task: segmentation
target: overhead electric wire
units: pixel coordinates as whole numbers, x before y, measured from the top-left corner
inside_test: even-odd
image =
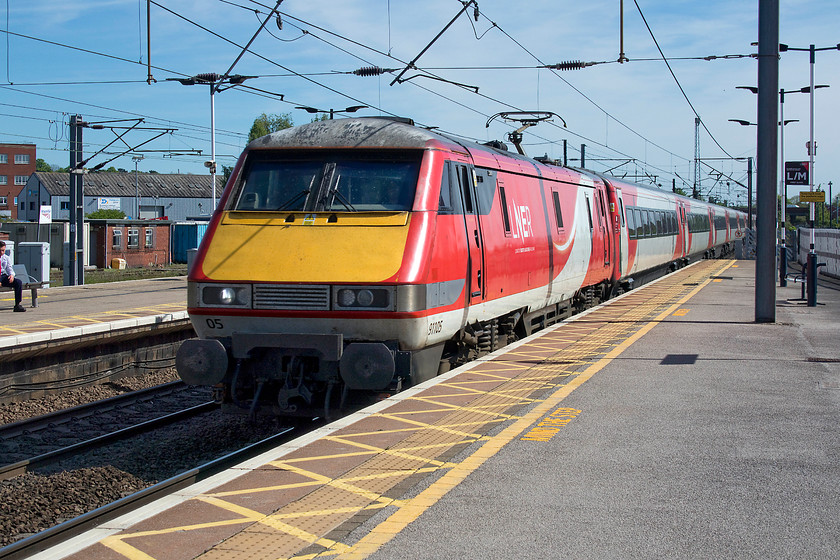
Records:
[[[638,132],[615,117],[584,93],[557,73],[556,71],[552,70],[553,74],[582,96],[600,110],[607,116],[643,140],[665,152],[686,162],[690,163],[694,158],[687,158],[672,151],[650,140]],[[493,21],[482,12],[481,15],[483,17],[518,46],[541,64],[546,64],[538,57]],[[706,127],[703,123],[704,127],[715,142],[726,154],[732,157],[717,141],[708,129]],[[650,167],[671,175],[675,172],[657,168],[651,165]],[[595,142],[599,145],[620,154],[616,149],[608,146],[606,146],[599,142]],[[667,65],[667,60],[660,48],[660,52]],[[650,35],[653,37],[652,30]],[[670,65],[668,65],[668,66],[670,70]],[[680,88],[682,90],[681,85]]]
[[[0,32],[19,37],[56,46],[112,59],[137,65],[147,66],[141,62],[136,61],[122,57],[70,45],[22,34],[9,31],[8,29],[0,29]],[[156,66],[152,66],[154,69],[181,75],[185,77],[188,75],[176,71]]]
[[[696,109],[688,97],[683,87],[676,76],[667,58],[661,48],[658,42],[639,5],[637,0],[633,0],[641,17],[643,22],[647,29],[655,45],[684,98],[701,124],[715,144],[728,156],[731,158],[733,157],[718,141],[708,128]]]

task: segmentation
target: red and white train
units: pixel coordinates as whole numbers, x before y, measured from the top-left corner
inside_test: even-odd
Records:
[[[177,356],[178,372],[187,383],[214,386],[218,400],[255,410],[269,408],[279,415],[302,414],[329,407],[350,390],[397,390],[405,383],[418,383],[631,287],[634,279],[657,270],[679,267],[691,258],[725,254],[746,224],[744,213],[659,190],[510,153],[501,144],[485,145],[468,143],[416,126],[406,119],[360,118],[316,122],[274,133],[251,142],[237,162],[189,272],[188,311],[199,338],[184,342]]]

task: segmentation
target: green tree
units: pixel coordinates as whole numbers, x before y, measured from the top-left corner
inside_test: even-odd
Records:
[[[123,219],[127,216],[123,211],[114,209],[100,209],[86,215],[86,218],[93,219]]]
[[[271,114],[261,113],[255,120],[250,130],[248,138],[248,142],[265,135],[294,126],[291,113],[275,114]]]
[[[231,166],[222,165],[222,176],[223,182],[222,180],[223,185],[226,185],[228,180],[230,177],[234,168]]]
[[[46,161],[40,158],[36,158],[36,172],[50,172],[53,170],[51,166],[45,162]]]

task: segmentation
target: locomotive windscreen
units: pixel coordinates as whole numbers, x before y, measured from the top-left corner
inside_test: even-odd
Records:
[[[246,164],[243,176],[239,182],[238,193],[233,194],[231,211],[286,211],[335,212],[406,211],[411,209],[417,185],[421,152],[393,153],[354,151],[323,151],[305,153],[263,154],[257,153]]]

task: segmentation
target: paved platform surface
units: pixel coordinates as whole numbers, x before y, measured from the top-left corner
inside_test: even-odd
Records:
[[[840,558],[840,292],[825,287],[818,290],[819,307],[809,308],[801,301],[799,284],[777,289],[776,324],[754,324],[754,262],[740,261],[671,313],[640,340],[562,401],[562,406],[580,412],[552,438],[545,442],[514,441],[370,558],[377,559],[514,558]]]
[[[806,308],[797,285],[777,289],[777,323],[754,324],[754,262],[704,261],[475,363],[442,376],[129,515],[114,521],[36,558],[108,559],[357,558],[393,559],[488,558],[834,558],[840,548],[840,344],[840,291],[821,288],[818,307]]]
[[[70,337],[122,328],[143,323],[186,319],[186,276],[132,281],[57,287],[39,290],[38,307],[30,307],[31,301],[28,290],[24,290],[23,304],[27,311],[23,313],[13,313],[14,295],[11,291],[0,293],[0,347],[12,347],[31,343]]]

